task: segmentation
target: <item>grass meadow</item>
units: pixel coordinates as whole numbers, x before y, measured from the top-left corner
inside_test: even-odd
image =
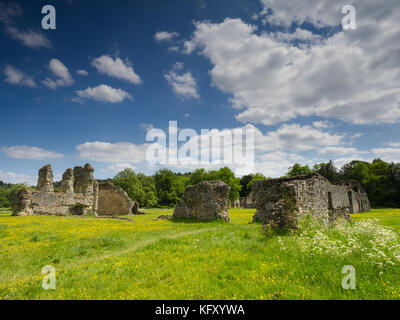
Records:
[[[220,299],[400,299],[400,209],[382,209],[353,216],[353,223],[340,224],[330,228],[321,226],[312,221],[303,221],[301,228],[293,232],[262,231],[261,224],[250,224],[255,209],[230,209],[231,224],[218,221],[205,223],[189,221],[154,221],[160,214],[171,214],[173,210],[161,209],[148,209],[146,215],[133,217],[134,222],[118,220],[75,217],[42,216],[26,217],[11,217],[10,212],[0,211],[0,299]],[[41,286],[42,276],[41,271],[46,264],[56,268],[56,290],[44,290]],[[356,268],[356,290],[346,290],[342,289],[342,268],[347,264]]]

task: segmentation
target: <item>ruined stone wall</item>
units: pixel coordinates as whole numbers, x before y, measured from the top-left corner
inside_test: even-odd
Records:
[[[368,197],[366,193],[358,193],[351,190],[348,193],[350,198],[351,208],[351,213],[363,213],[371,211],[371,208],[370,203]]]
[[[229,206],[229,186],[221,181],[207,181],[191,186],[186,188],[181,201],[176,207],[174,211],[173,218],[177,219],[181,218],[202,220],[203,221],[209,221],[219,219],[229,221],[228,204]]]
[[[59,215],[66,215],[70,214],[81,215],[92,212],[96,213],[98,187],[96,182],[93,177],[93,168],[88,164],[83,167],[75,167],[74,170],[68,168],[63,175],[61,186],[61,192],[54,192],[53,181],[53,174],[51,166],[47,165],[39,170],[38,185],[36,190],[32,190],[25,188],[19,191],[13,214],[19,216],[24,216],[44,214]]]
[[[255,208],[255,204],[253,200],[252,195],[247,196],[249,197],[241,197],[240,200],[240,207],[245,208]]]
[[[369,212],[371,209],[370,200],[369,202],[368,196],[365,190],[358,181],[353,180],[349,180],[342,183],[342,186],[346,187],[350,201],[350,209],[351,213],[358,213]]]
[[[326,179],[317,174],[311,174],[302,177],[271,179],[259,181],[253,183],[252,192],[257,211],[253,219],[256,222],[261,222],[283,228],[296,228],[300,217],[308,215],[326,224],[335,220],[340,217],[349,219],[349,213],[350,203],[347,195],[347,191],[345,187],[331,185]]]
[[[134,203],[123,190],[119,187],[115,186],[111,183],[101,183],[99,186],[98,203],[98,207],[97,214],[102,216],[111,215],[125,215],[132,214],[134,207]],[[139,208],[135,208],[137,212]]]

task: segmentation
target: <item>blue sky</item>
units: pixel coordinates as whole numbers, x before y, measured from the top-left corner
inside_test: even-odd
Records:
[[[90,162],[95,166],[97,178],[112,177],[119,169],[128,166],[145,173],[152,173],[157,169],[146,164],[146,130],[153,127],[167,130],[169,121],[177,120],[179,128],[206,129],[232,129],[250,125],[256,128],[256,170],[272,177],[281,175],[295,162],[312,165],[332,158],[339,167],[351,159],[370,160],[379,157],[388,161],[400,161],[400,43],[399,2],[394,0],[385,0],[385,7],[371,0],[319,1],[319,6],[310,6],[306,0],[290,2],[257,0],[181,1],[82,1],[0,1],[0,113],[2,128],[0,139],[0,181],[35,183],[37,168],[51,162],[57,180],[66,168]],[[351,3],[357,10],[357,29],[345,31],[341,28],[341,7]],[[56,7],[56,30],[43,30],[41,9],[46,3]],[[185,171],[193,168],[172,167],[172,169]]]

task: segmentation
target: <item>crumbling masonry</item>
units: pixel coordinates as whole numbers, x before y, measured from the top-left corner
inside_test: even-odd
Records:
[[[17,200],[14,206],[14,210],[13,215],[19,216],[42,215],[66,215],[70,214],[75,215],[83,215],[89,213],[105,215],[124,215],[132,213],[134,204],[123,190],[111,184],[98,184],[93,175],[94,169],[89,163],[82,167],[78,166],[73,169],[67,169],[62,177],[61,187],[61,191],[54,191],[53,180],[53,174],[51,166],[47,165],[39,170],[37,190],[33,190],[26,188],[21,189],[17,196]]]
[[[255,215],[253,221],[271,225],[276,227],[285,228],[297,228],[300,218],[308,215],[326,224],[328,224],[340,219],[350,220],[350,213],[370,211],[370,207],[367,195],[358,183],[358,189],[354,189],[355,182],[347,182],[340,186],[330,184],[328,180],[317,174],[313,173],[308,175],[288,178],[271,179],[254,182],[252,189],[252,195],[257,210]]]

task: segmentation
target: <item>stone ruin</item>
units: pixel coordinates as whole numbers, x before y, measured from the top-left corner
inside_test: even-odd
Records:
[[[93,176],[94,170],[90,164],[87,164],[83,167],[78,166],[73,169],[67,169],[63,175],[62,178],[60,191],[54,191],[53,178],[53,174],[51,166],[47,165],[39,170],[37,190],[32,190],[28,188],[24,188],[19,191],[13,210],[13,215],[18,216],[45,215],[60,215],[65,216],[69,214],[76,215],[83,215],[89,213],[103,216],[124,215],[131,214],[134,207],[134,203],[121,188],[117,187],[110,183],[98,183]]]
[[[343,182],[341,185],[346,188],[348,193],[350,204],[350,212],[353,213],[360,213],[369,212],[371,209],[370,200],[369,202],[368,196],[365,190],[358,181],[354,180],[350,180]]]
[[[210,221],[218,219],[221,219],[225,221],[229,221],[229,215],[228,211],[229,201],[229,186],[223,182],[217,181],[207,181],[191,186],[186,188],[181,202],[175,208],[172,218],[177,219],[183,218],[190,219],[196,219],[202,221]]]
[[[356,208],[357,199],[363,199],[363,203],[369,202],[365,192],[360,196],[354,191],[349,191],[349,186],[332,185],[328,180],[318,174],[314,173],[309,175],[287,178],[270,179],[254,182],[252,189],[252,196],[257,209],[253,221],[271,225],[275,227],[286,228],[297,228],[299,219],[304,216],[308,215],[326,224],[328,224],[340,219],[350,220],[350,213],[358,212],[359,208]],[[363,209],[370,208],[365,205]]]
[[[98,205],[97,214],[102,216],[111,215],[125,215],[133,213],[134,203],[121,188],[114,185],[111,183],[108,182],[99,184],[99,188]]]
[[[240,200],[240,207],[243,208],[253,209],[255,208],[255,204],[253,200],[252,193],[250,193],[250,195],[246,197],[240,197],[239,202]]]

